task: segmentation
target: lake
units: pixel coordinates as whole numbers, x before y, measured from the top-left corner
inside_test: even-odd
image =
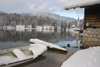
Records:
[[[66,60],[73,54],[78,50],[80,50],[80,48],[71,48],[74,46],[78,46],[78,47],[83,44],[80,44],[80,40],[81,42],[82,38],[79,33],[74,32],[70,32],[58,31],[46,30],[40,31],[32,29],[27,29],[23,30],[0,30],[0,48],[1,50],[6,49],[20,47],[25,46],[29,46],[30,44],[29,39],[32,38],[36,38],[52,43],[58,45],[67,49],[68,51],[67,53],[54,50],[49,50],[44,53],[34,60],[33,60],[29,62],[25,63],[15,66],[13,67],[48,67],[46,66],[51,67],[60,67],[62,63]],[[70,44],[71,47],[68,47],[67,48],[67,44]]]
[[[68,32],[54,31],[48,30],[50,31],[46,30],[48,31],[44,30],[46,31],[39,31],[32,29],[34,30],[30,29],[25,29],[24,31],[20,31],[16,30],[18,31],[14,30],[0,30],[0,49],[6,49],[18,47],[25,46],[29,46],[30,44],[29,39],[32,38],[37,38],[48,42],[53,43],[62,47],[64,46],[67,47],[67,44],[70,44],[71,48],[73,46],[80,46],[81,45],[80,42],[82,39],[82,38],[78,33]]]

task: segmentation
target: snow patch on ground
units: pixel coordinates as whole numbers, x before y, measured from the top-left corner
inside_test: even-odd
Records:
[[[100,46],[96,47],[91,47],[87,49],[81,50],[78,51],[67,60],[63,63],[61,67],[100,67]]]

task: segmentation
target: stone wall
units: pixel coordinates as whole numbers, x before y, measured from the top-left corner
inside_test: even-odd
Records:
[[[83,43],[86,42],[100,42],[100,28],[92,29],[94,28],[86,28],[88,29],[84,29],[83,34]]]

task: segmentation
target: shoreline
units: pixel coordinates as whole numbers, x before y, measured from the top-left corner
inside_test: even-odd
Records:
[[[54,67],[60,67],[65,60],[66,60],[77,51],[81,49],[77,48],[67,48],[69,47],[65,48],[69,51],[67,53],[60,51],[53,50],[49,50],[44,53],[37,58],[31,61],[18,65],[14,66],[15,67],[33,67],[31,66],[36,67],[48,67],[46,66],[51,67],[51,66]]]

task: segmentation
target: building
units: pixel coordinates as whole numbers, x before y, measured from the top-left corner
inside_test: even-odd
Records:
[[[75,25],[73,23],[72,28],[75,28]]]
[[[84,24],[83,39],[83,45],[91,45],[89,44],[94,45],[100,45],[100,34],[99,36],[100,32],[100,0],[71,0],[65,5],[64,9],[67,10],[72,8],[76,9],[74,8],[81,7],[79,8],[84,8]]]
[[[79,16],[77,22],[77,27],[79,28],[80,23]]]

